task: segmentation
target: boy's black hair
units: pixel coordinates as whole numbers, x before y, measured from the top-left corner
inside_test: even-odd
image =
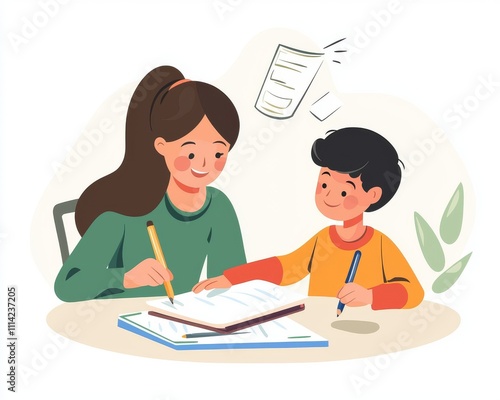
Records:
[[[397,152],[390,142],[379,134],[368,129],[356,127],[349,127],[336,130],[327,131],[327,138],[317,139],[312,145],[311,155],[315,164],[342,173],[347,173],[354,178],[360,176],[365,192],[374,187],[381,187],[382,195],[379,201],[371,205],[366,211],[370,212],[378,209],[385,205],[395,194],[400,184],[401,178],[401,170]]]

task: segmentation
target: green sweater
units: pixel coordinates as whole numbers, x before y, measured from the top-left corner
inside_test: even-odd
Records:
[[[114,212],[105,212],[94,221],[63,265],[55,281],[55,293],[61,300],[69,302],[101,298],[112,298],[158,296],[166,296],[164,285],[153,287],[147,286],[126,290],[123,285],[123,275],[146,258],[155,258],[146,227],[148,219],[154,223],[168,267],[174,275],[172,283],[175,294],[190,291],[199,279],[206,258],[207,262],[207,277],[214,277],[222,274],[226,268],[246,263],[242,238],[237,216],[228,198],[218,189],[207,187],[207,198],[202,208],[195,212],[184,212],[175,207],[166,195],[156,208],[147,215],[136,217],[125,216]]]

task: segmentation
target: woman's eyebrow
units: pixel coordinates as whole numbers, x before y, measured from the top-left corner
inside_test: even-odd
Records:
[[[191,145],[195,145],[197,143],[190,141],[184,143],[180,146],[182,147],[186,145],[193,144]]]
[[[351,181],[347,180],[346,183],[348,183],[352,185],[354,189],[356,188],[355,184]]]
[[[216,141],[212,143],[215,144],[219,143],[227,147],[227,144],[222,141]]]
[[[328,172],[326,171],[324,172],[320,175],[325,175],[325,174],[330,176],[332,175]]]

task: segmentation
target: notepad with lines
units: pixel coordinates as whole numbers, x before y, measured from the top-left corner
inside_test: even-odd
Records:
[[[147,304],[152,307],[149,314],[158,318],[163,318],[222,333],[229,333],[285,316],[305,309],[304,301],[306,296],[287,287],[279,286],[266,281],[255,280],[232,286],[228,289],[205,290],[200,293],[188,292],[175,296],[173,305],[168,298],[164,298],[148,301]]]
[[[118,326],[129,331],[161,344],[177,350],[242,349],[273,348],[328,347],[328,340],[320,336],[287,317],[277,319],[261,324],[249,327],[230,334],[221,334],[170,320],[154,317],[145,311],[118,316]]]

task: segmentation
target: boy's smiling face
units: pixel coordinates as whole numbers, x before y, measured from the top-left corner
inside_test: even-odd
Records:
[[[349,174],[333,171],[326,167],[322,167],[319,175],[315,198],[317,207],[322,214],[331,219],[339,221],[349,221],[361,215],[370,205],[375,203],[381,198],[382,190],[380,187],[374,187],[365,192],[362,186],[362,182],[361,175],[353,179]]]

